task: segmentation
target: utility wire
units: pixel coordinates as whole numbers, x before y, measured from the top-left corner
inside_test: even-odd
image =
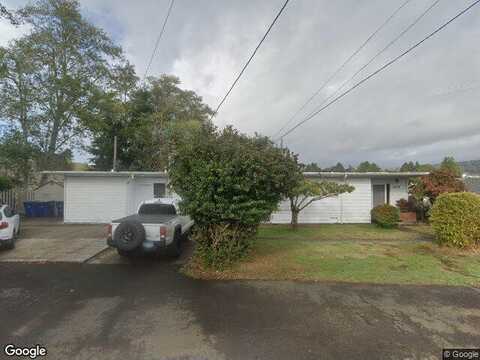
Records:
[[[300,113],[330,82],[334,78],[342,71],[345,67],[366,45],[395,17],[399,11],[407,5],[411,0],[406,0],[371,34],[368,37],[338,68],[334,71],[331,75],[307,100],[290,118],[272,137],[276,136],[280,133],[289,125],[293,122],[293,121]]]
[[[171,0],[167,13],[165,18],[160,32],[157,38],[154,48],[144,74],[143,79],[143,84],[145,81],[148,73],[158,48],[161,39],[164,33],[166,25],[170,16],[171,11],[173,7],[174,3],[175,0]]]
[[[266,38],[270,31],[273,27],[277,20],[280,16],[290,0],[286,0],[285,2],[270,25],[257,46],[244,66],[232,84],[229,89],[215,109],[210,118],[211,119],[217,114],[220,108],[225,101],[248,66],[252,60],[258,50]]]
[[[319,106],[321,107],[331,99],[343,89],[344,89],[347,84],[351,81],[361,72],[367,67],[376,59],[394,44],[401,38],[410,30],[434,7],[440,2],[440,0],[436,0],[424,11],[411,23],[400,33],[383,48],[378,52],[365,64],[355,72],[352,76],[342,83],[342,85],[338,88],[322,102]],[[306,116],[309,117],[311,113]]]
[[[288,135],[305,123],[333,104],[364,83],[381,72],[400,59],[415,49],[449,25],[451,23],[466,13],[479,3],[480,3],[480,0],[473,1],[473,3],[436,29],[420,41],[415,44],[402,53],[385,64],[376,70],[372,73],[361,80],[344,92],[316,111],[300,122],[292,128],[285,133],[282,138]]]

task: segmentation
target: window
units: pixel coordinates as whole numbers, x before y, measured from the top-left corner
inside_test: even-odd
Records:
[[[386,184],[386,204],[390,204],[390,184]]]
[[[165,192],[166,188],[164,183],[154,183],[153,186],[153,192],[154,198],[160,198],[165,196]]]
[[[7,217],[8,218],[13,216],[13,213],[11,209],[9,209],[11,208],[7,206],[4,208],[4,212],[3,210],[5,217]]]
[[[142,204],[139,210],[139,214],[144,215],[175,215],[176,211],[174,206],[170,204]]]

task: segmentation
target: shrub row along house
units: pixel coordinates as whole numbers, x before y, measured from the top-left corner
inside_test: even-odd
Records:
[[[176,195],[168,191],[168,175],[163,172],[111,172],[89,171],[68,171],[64,172],[48,172],[49,175],[64,175],[64,223],[106,223],[116,218],[122,217],[135,212],[140,202],[149,199]],[[374,207],[381,204],[388,204],[395,205],[398,200],[408,198],[408,179],[424,175],[428,173],[384,172],[358,173],[348,172],[344,173],[332,172],[306,172],[305,177],[312,180],[323,180],[347,183],[356,187],[353,192],[315,202],[300,213],[299,223],[371,223],[370,211]],[[279,204],[279,210],[272,215],[271,223],[290,223],[291,215],[288,200]]]

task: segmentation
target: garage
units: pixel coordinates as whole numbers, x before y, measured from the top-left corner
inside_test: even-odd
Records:
[[[163,172],[113,172],[91,171],[68,171],[60,173],[64,175],[64,223],[108,223],[113,219],[126,216],[135,212],[140,203],[145,200],[167,196],[167,175]],[[57,174],[60,172],[48,172]]]

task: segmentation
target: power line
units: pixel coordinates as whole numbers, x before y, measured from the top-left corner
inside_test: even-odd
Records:
[[[284,130],[298,115],[325,87],[329,84],[332,79],[342,71],[345,67],[382,29],[396,16],[398,12],[408,4],[412,0],[406,0],[372,33],[368,37],[338,68],[334,71],[331,75],[307,100],[293,115],[272,137],[276,136]]]
[[[342,83],[342,85],[338,88],[322,102],[319,106],[321,107],[331,99],[343,89],[344,89],[347,84],[351,81],[361,72],[373,62],[377,58],[401,38],[410,30],[434,7],[440,2],[440,0],[436,0],[424,11],[411,23],[401,32],[392,40],[384,47],[379,51],[365,64],[355,72],[352,76]],[[306,116],[309,117],[311,113]]]
[[[376,70],[372,73],[361,80],[344,92],[316,111],[300,122],[292,128],[285,133],[282,138],[288,135],[305,123],[314,117],[334,103],[338,101],[352,91],[379,73],[384,70],[397,61],[409,53],[442,30],[458,18],[470,10],[476,5],[480,2],[480,0],[476,0],[470,5],[445,23],[436,29],[420,41],[415,44],[402,53],[385,64]]]
[[[258,50],[266,38],[270,31],[273,27],[277,20],[280,16],[290,0],[286,0],[285,2],[270,25],[257,46],[244,66],[232,84],[229,89],[220,102],[217,106],[214,112],[209,119],[211,119],[217,114],[220,108],[225,101],[248,66],[252,60]]]
[[[145,82],[148,73],[158,48],[161,39],[164,33],[166,25],[168,21],[172,8],[174,4],[174,0],[171,0],[167,13],[165,18],[160,32],[158,36],[151,56],[145,71],[143,78],[143,82]]]

